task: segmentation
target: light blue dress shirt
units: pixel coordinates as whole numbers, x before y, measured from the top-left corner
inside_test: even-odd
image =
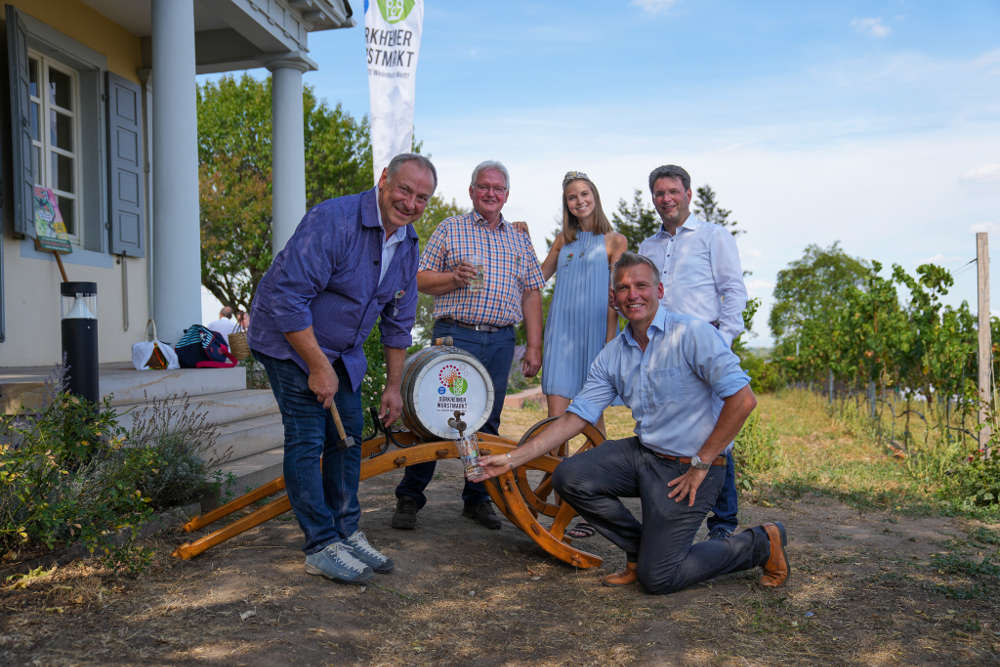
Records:
[[[406,226],[398,228],[389,238],[384,238],[382,246],[379,285],[382,283],[394,256],[398,245],[406,239]],[[381,209],[378,196],[380,190],[376,186],[376,207],[377,219],[384,235],[385,229],[382,219]]]
[[[639,247],[639,253],[650,258],[660,270],[664,291],[660,304],[670,311],[690,315],[709,322],[719,322],[719,328],[728,344],[744,330],[742,313],[746,306],[747,297],[738,250],[733,235],[720,225],[706,222],[690,215],[672,236],[661,227],[657,233],[643,241]]]
[[[660,305],[647,332],[650,341],[643,352],[627,327],[600,352],[591,367],[586,382],[567,410],[594,424],[618,395],[630,409],[636,422],[635,432],[643,445],[658,453],[688,457],[697,453],[716,425],[725,398],[731,396],[749,384],[750,379],[740,366],[739,358],[731,351],[718,330],[703,320],[670,312]]]

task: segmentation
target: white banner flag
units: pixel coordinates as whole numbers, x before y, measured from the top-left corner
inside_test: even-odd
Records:
[[[423,0],[365,0],[365,38],[369,80],[371,140],[373,155],[374,178],[377,183],[382,171],[394,155],[412,150],[415,80],[423,16]]]

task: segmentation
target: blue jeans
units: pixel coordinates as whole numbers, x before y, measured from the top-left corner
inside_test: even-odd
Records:
[[[725,469],[713,465],[697,491],[694,506],[667,497],[670,490],[666,483],[687,472],[690,465],[662,459],[640,444],[637,437],[606,441],[596,448],[579,453],[564,460],[556,469],[553,476],[553,488],[587,521],[599,532],[625,551],[629,561],[637,562],[639,582],[651,593],[671,593],[724,573],[748,569],[767,562],[771,544],[761,526],[744,531],[726,540],[712,540],[693,544],[693,539],[723,484]],[[620,497],[637,497],[641,499],[642,519],[641,524],[621,502]]]
[[[287,495],[305,537],[304,551],[308,555],[321,550],[330,544],[348,537],[358,529],[360,510],[358,495],[361,455],[361,446],[341,450],[338,446],[339,438],[330,411],[322,406],[308,386],[308,375],[292,360],[282,360],[254,351],[254,356],[263,364],[281,413],[284,427],[284,448],[283,471]],[[339,381],[338,390],[334,398],[347,435],[360,444],[363,427],[363,417],[360,391],[353,391],[343,363],[338,360],[334,365]]]
[[[726,454],[727,464],[724,482],[718,498],[712,509],[712,515],[706,520],[709,532],[717,527],[723,527],[731,533],[735,532],[738,526],[738,495],[735,482],[735,464],[731,448]]]
[[[432,334],[434,338],[452,336],[455,346],[470,353],[483,364],[491,378],[494,389],[494,403],[488,420],[480,430],[485,433],[497,435],[515,344],[514,326],[506,327],[496,332],[479,332],[466,328],[444,323],[439,320],[435,322]],[[434,461],[407,466],[402,480],[396,488],[396,497],[408,497],[414,500],[421,509],[426,503],[425,489],[432,479],[436,465]],[[482,483],[471,483],[466,481],[461,495],[465,506],[473,506],[489,501],[489,495]]]

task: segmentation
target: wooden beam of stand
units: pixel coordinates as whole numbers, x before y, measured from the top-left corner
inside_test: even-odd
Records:
[[[259,525],[291,509],[290,502],[286,494],[278,498],[250,514],[221,529],[215,531],[193,542],[185,543],[176,548],[172,556],[187,560],[218,544]]]
[[[195,517],[184,525],[185,532],[194,532],[259,500],[284,490],[285,486],[283,477],[279,477],[246,494],[202,515]]]

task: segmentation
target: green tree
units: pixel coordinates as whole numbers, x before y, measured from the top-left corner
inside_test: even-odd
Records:
[[[258,80],[244,74],[240,79],[229,76],[197,86],[197,96],[202,252],[202,283],[223,304],[248,310],[256,286],[271,262],[271,79]],[[306,180],[306,203],[308,208],[326,199],[361,191],[371,187],[372,169],[367,120],[357,121],[338,105],[332,108],[317,98],[310,86],[305,86],[303,96]]]
[[[778,341],[795,336],[807,322],[822,319],[825,313],[833,311],[848,289],[861,286],[868,274],[869,266],[862,260],[849,256],[840,249],[838,241],[826,249],[814,244],[809,244],[801,258],[790,263],[788,267],[779,271],[774,291],[774,302],[768,323],[774,338]]]
[[[654,208],[646,208],[643,202],[643,191],[637,188],[634,192],[631,204],[620,198],[617,209],[612,213],[611,222],[615,230],[627,238],[629,251],[637,252],[640,243],[646,238],[656,233],[661,225],[660,219]]]
[[[722,208],[716,200],[716,192],[708,185],[697,188],[694,214],[698,217],[709,222],[728,228],[734,237],[746,231],[737,228],[739,224],[735,219],[730,219],[731,210]]]

